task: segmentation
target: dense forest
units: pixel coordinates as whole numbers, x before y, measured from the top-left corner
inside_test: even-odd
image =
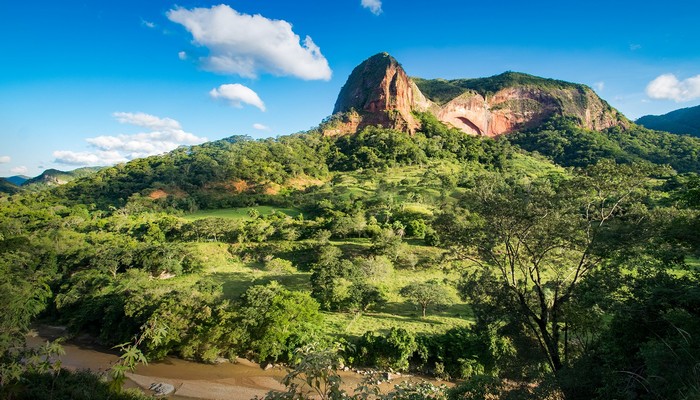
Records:
[[[700,235],[700,140],[637,127],[589,131],[564,118],[554,118],[542,126],[495,139],[474,137],[446,126],[429,114],[417,114],[422,126],[414,135],[371,126],[356,134],[332,138],[315,131],[262,140],[238,136],[106,168],[60,186],[8,193],[0,197],[0,391],[4,399],[141,398],[142,394],[119,390],[125,372],[142,360],[156,360],[171,355],[207,363],[244,357],[261,362],[284,362],[292,367],[287,393],[269,394],[268,398],[304,399],[310,389],[292,378],[324,383],[323,398],[460,399],[564,398],[569,399],[689,399],[700,397]],[[33,350],[24,346],[24,335],[35,321],[66,326],[71,334],[88,333],[104,346],[120,346],[124,354],[107,383],[91,373],[63,373],[50,356],[61,351],[56,344]],[[426,384],[401,386],[386,395],[367,388],[354,394],[342,390],[336,370],[340,365],[424,374],[456,382],[451,390]]]

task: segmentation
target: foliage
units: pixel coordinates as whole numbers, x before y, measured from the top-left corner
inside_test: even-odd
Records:
[[[601,163],[584,174],[553,188],[551,182],[533,182],[526,185],[509,184],[492,178],[478,182],[462,202],[470,211],[459,211],[459,218],[452,213],[445,214],[443,231],[448,232],[451,242],[456,246],[457,254],[475,261],[479,267],[465,277],[462,287],[462,295],[472,300],[478,319],[488,323],[502,319],[519,323],[535,337],[552,370],[558,371],[564,368],[563,349],[560,345],[563,325],[566,321],[564,307],[576,294],[576,288],[589,273],[605,266],[605,256],[609,256],[619,247],[624,247],[625,236],[617,230],[615,235],[608,234],[616,221],[627,218],[627,223],[633,223],[631,216],[635,211],[635,202],[643,192],[645,181],[637,168]],[[612,241],[617,236],[617,242]]]
[[[389,368],[400,371],[406,371],[409,367],[409,360],[417,348],[415,337],[404,329],[400,328],[391,328],[384,337],[373,332],[367,332],[360,340],[357,345],[356,358],[361,365],[374,365],[384,368]]]
[[[368,127],[355,135],[344,136],[338,139],[335,144],[338,152],[333,155],[330,163],[333,169],[344,170],[354,170],[360,168],[384,168],[399,165],[408,165],[426,162],[426,156],[414,140],[402,132],[374,127]]]
[[[350,397],[340,386],[342,381],[338,371],[341,360],[336,349],[318,349],[313,345],[307,345],[296,350],[294,357],[289,364],[294,368],[283,378],[282,382],[287,388],[286,392],[270,391],[263,399],[268,400],[303,400],[311,397],[326,400],[345,399]]]
[[[318,305],[308,294],[287,290],[275,282],[263,286],[259,285],[250,287],[242,297],[240,312],[241,318],[238,329],[248,348],[254,351],[258,360],[290,360],[295,349],[314,340],[321,318],[318,309]]]
[[[534,129],[510,135],[506,139],[528,151],[535,151],[545,155],[560,165],[580,167],[591,165],[603,159],[613,160],[619,163],[627,163],[647,161],[656,164],[667,164],[680,172],[700,172],[700,139],[651,130],[634,125],[626,129],[616,127],[600,132],[588,130],[578,127],[576,121],[564,119],[554,119]]]
[[[135,388],[118,392],[113,391],[108,384],[98,375],[88,370],[71,371],[63,369],[56,373],[32,373],[26,374],[21,388],[16,388],[16,392],[4,394],[8,400],[83,400],[104,399],[119,400],[146,400],[151,398]]]
[[[515,353],[512,341],[492,327],[481,325],[467,327],[453,328],[441,335],[423,336],[417,338],[418,347],[413,359],[426,370],[437,373],[439,368],[443,370],[440,376],[445,379],[470,379],[478,375],[498,376],[514,357]]]
[[[407,285],[400,290],[400,294],[407,298],[421,308],[423,317],[425,317],[427,308],[431,305],[436,306],[441,306],[448,305],[452,303],[451,299],[452,295],[445,287],[438,282],[434,281],[430,281],[426,282],[418,282]]]
[[[599,359],[605,366],[606,371],[622,371],[616,374],[606,374],[601,377],[606,383],[599,383],[599,398],[688,399],[700,396],[700,374],[697,367],[700,356],[700,314],[700,277],[696,274],[676,278],[664,271],[645,273],[631,284],[628,297],[613,308],[611,326],[601,339]]]

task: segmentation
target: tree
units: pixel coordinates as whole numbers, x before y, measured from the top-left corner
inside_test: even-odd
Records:
[[[422,316],[425,317],[428,306],[433,305],[447,305],[452,303],[452,295],[448,289],[443,285],[434,280],[426,282],[418,282],[407,285],[400,290],[400,294],[421,307],[422,311]]]
[[[441,221],[443,236],[453,247],[455,256],[471,259],[478,267],[466,277],[461,287],[463,296],[472,299],[478,319],[493,321],[499,319],[519,323],[535,338],[553,372],[560,371],[565,365],[567,315],[565,306],[578,294],[576,290],[583,279],[591,273],[607,265],[605,260],[630,243],[636,232],[630,227],[639,221],[632,218],[639,207],[635,201],[647,181],[640,166],[623,166],[608,162],[602,162],[563,182],[539,181],[528,183],[509,182],[494,176],[480,178],[462,201],[462,208],[455,213],[442,214]]]
[[[249,348],[256,352],[260,361],[268,359],[276,360],[281,357],[292,358],[289,354],[293,349],[309,342],[317,330],[321,320],[318,303],[305,293],[287,290],[278,283],[274,281],[266,285],[258,285],[250,287],[244,294],[240,312],[242,326],[245,330],[242,335],[247,336]]]

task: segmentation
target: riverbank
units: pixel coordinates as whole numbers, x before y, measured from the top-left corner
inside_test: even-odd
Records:
[[[175,387],[175,394],[165,397],[169,399],[236,400],[251,399],[257,396],[262,397],[271,390],[282,391],[286,388],[280,383],[287,373],[286,368],[278,367],[264,369],[258,364],[245,359],[237,359],[235,363],[228,362],[214,365],[197,363],[172,357],[168,357],[160,361],[138,366],[134,373],[127,374],[128,379],[127,386],[140,388],[146,393],[153,394],[149,389],[153,383],[168,383]],[[71,370],[88,369],[97,373],[106,373],[118,361],[119,355],[111,349],[96,345],[90,336],[79,336],[63,343],[65,354],[61,357],[62,367]],[[65,335],[65,328],[42,325],[36,327],[27,338],[29,346],[37,346],[48,340],[54,340]],[[340,371],[344,389],[351,393],[364,379],[364,375],[349,371]],[[421,381],[421,379],[409,376],[404,376],[389,382],[385,382],[380,385],[380,390],[389,391],[398,382],[410,380]]]

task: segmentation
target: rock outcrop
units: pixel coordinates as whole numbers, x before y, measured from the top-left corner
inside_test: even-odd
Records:
[[[326,135],[334,135],[354,132],[371,125],[380,125],[387,128],[396,129],[413,133],[420,125],[416,118],[412,115],[412,111],[419,110],[425,110],[429,107],[429,103],[398,62],[387,53],[380,53],[366,60],[354,69],[340,92],[333,111],[334,118],[330,120],[324,130]]]
[[[380,53],[368,59],[355,68],[340,92],[332,116],[320,127],[325,135],[333,136],[356,132],[367,126],[378,125],[413,133],[420,127],[412,111],[431,112],[440,120],[469,134],[492,137],[535,126],[554,116],[566,116],[579,120],[582,127],[594,130],[600,130],[630,123],[627,119],[601,99],[587,86],[511,72],[488,78],[447,81],[417,79],[418,84],[408,76],[399,63],[387,53]],[[419,88],[426,88],[425,96]]]
[[[438,119],[469,134],[492,137],[535,126],[554,116],[565,116],[577,118],[585,129],[601,130],[624,123],[624,117],[602,100],[591,89],[584,87],[560,88],[540,88],[532,86],[516,86],[502,89],[491,95],[483,96],[475,91],[469,90],[441,106],[434,106],[432,110]]]

